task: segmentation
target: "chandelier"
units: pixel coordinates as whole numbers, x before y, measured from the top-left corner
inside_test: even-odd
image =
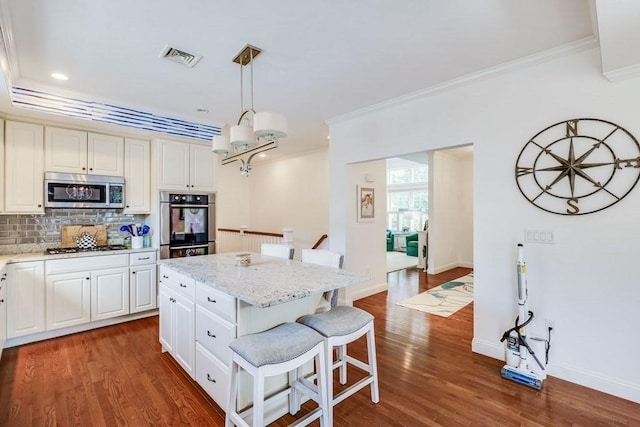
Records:
[[[285,138],[289,132],[286,118],[280,114],[268,111],[256,112],[253,105],[253,60],[261,53],[261,49],[247,44],[236,56],[232,61],[240,65],[240,116],[236,125],[230,127],[229,135],[215,135],[212,139],[212,151],[222,157],[221,163],[225,165],[237,161],[241,162],[240,171],[243,176],[249,176],[251,168],[250,163],[254,156],[277,147],[279,138]],[[250,65],[250,96],[251,104],[249,109],[244,109],[244,69],[245,65]]]

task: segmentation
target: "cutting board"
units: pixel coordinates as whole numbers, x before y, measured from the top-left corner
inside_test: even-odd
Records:
[[[86,225],[72,225],[62,226],[61,233],[61,248],[77,247],[76,239],[78,236],[86,232],[96,237],[97,245],[100,246],[107,245],[107,225],[96,225],[88,224]]]

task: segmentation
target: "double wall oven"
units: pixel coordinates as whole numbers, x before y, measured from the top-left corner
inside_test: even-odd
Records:
[[[203,194],[175,193],[164,191],[160,193],[160,227],[161,231],[160,242],[160,259],[212,254],[215,254],[215,194],[211,193]]]

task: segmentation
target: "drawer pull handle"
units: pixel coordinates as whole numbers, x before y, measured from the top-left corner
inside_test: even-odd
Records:
[[[207,380],[212,382],[215,383],[216,383],[216,380],[211,377],[210,374],[207,373]]]
[[[211,298],[207,296],[207,301],[210,302],[215,303],[218,302],[214,299],[211,299]]]
[[[186,285],[185,285],[181,283],[180,282],[180,287],[185,288],[188,286]]]
[[[208,329],[207,332],[207,334],[209,337],[216,338],[216,335],[211,333]]]
[[[163,276],[161,276],[165,279],[168,279],[169,277],[168,276],[163,274]]]
[[[142,260],[148,260],[151,258],[149,257],[140,257],[137,259]]]

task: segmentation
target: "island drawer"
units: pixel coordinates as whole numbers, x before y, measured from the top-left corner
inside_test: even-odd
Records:
[[[136,265],[155,264],[156,262],[156,254],[155,250],[150,252],[138,252],[130,254],[130,265],[132,266]]]
[[[198,343],[196,343],[196,374],[195,378],[198,384],[200,384],[213,400],[225,411],[227,408],[228,392],[227,388],[229,383],[230,376],[228,368],[224,365],[213,355]]]
[[[229,345],[236,335],[236,329],[235,325],[221,318],[208,310],[204,309],[201,305],[196,304],[196,316],[195,331],[196,341],[198,342],[223,361],[231,360],[231,352]]]
[[[183,274],[176,272],[161,264],[160,269],[160,275],[159,282],[172,289],[193,300],[195,299],[195,280]]]
[[[224,319],[232,323],[236,324],[236,299],[232,296],[219,291],[203,283],[198,282],[196,285],[196,302]]]

